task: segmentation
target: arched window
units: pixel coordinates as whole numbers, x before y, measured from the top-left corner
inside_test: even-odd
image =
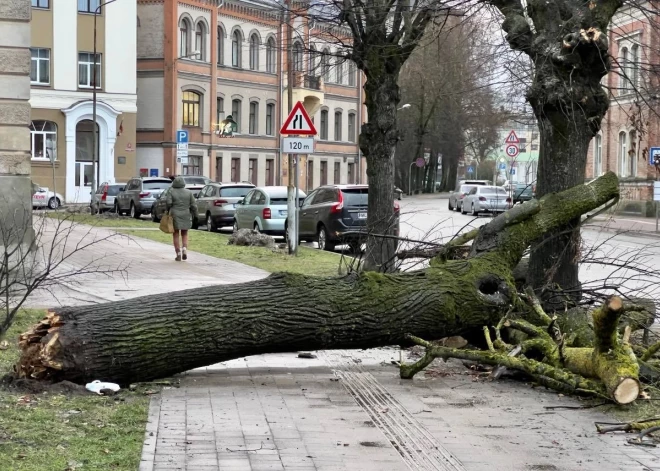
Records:
[[[594,147],[593,151],[594,161],[594,178],[599,177],[602,173],[602,134],[597,134],[594,139]]]
[[[296,41],[293,45],[293,65],[294,71],[299,71],[297,72],[303,71],[303,50],[301,42]]]
[[[242,36],[239,30],[235,30],[232,36],[232,66],[239,68],[241,67],[241,56]]]
[[[629,53],[628,48],[625,47],[621,49],[620,56],[619,60],[621,73],[620,78],[620,93],[626,93],[629,87],[629,82],[630,78],[629,73]]]
[[[329,52],[327,48],[322,51],[320,68],[321,66],[321,72],[324,82],[329,82],[330,76]]]
[[[250,38],[249,51],[249,66],[251,70],[259,70],[259,38],[256,34],[252,34]]]
[[[201,21],[196,25],[195,36],[195,47],[193,53],[197,53],[193,58],[201,61],[205,61],[205,26]]]
[[[622,131],[619,134],[619,176],[623,177],[627,176],[626,172],[628,168],[627,163],[628,154],[627,151],[627,137],[626,133]]]
[[[218,25],[217,32],[217,65],[224,65],[224,31],[222,27]]]
[[[316,72],[317,64],[317,53],[315,48],[312,44],[310,47],[310,51],[308,57],[308,75],[310,75],[314,76]]]
[[[199,93],[192,91],[184,91],[182,97],[182,109],[183,113],[182,118],[182,126],[191,126],[196,127],[200,126],[200,118],[201,96]]]
[[[30,128],[31,136],[31,151],[32,159],[39,160],[57,160],[57,126],[54,122],[37,120],[31,122]]]
[[[344,61],[343,57],[339,57],[340,54],[341,54],[341,50],[336,59],[336,81],[339,85],[343,83],[343,61]]]
[[[635,130],[629,132],[629,139],[628,162],[628,176],[635,177],[637,172],[637,154],[636,150],[637,146],[637,134]]]
[[[356,66],[354,62],[349,60],[348,65],[348,85],[351,86],[355,86],[356,84]]]
[[[189,55],[190,31],[190,25],[187,19],[183,18],[180,22],[180,30],[179,53],[179,57],[184,57]]]
[[[636,90],[638,85],[639,75],[640,62],[639,55],[639,46],[636,44],[631,47],[630,60],[630,78],[631,86],[632,90]]]
[[[266,47],[266,64],[267,72],[272,73],[276,73],[277,55],[275,40],[272,37],[268,39]]]

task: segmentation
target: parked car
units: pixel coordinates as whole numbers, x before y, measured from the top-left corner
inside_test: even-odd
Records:
[[[137,177],[128,181],[125,187],[125,190],[120,192],[115,199],[116,212],[122,214],[129,213],[131,217],[138,218],[143,214],[150,214],[154,203],[156,202],[161,193],[171,186],[172,182],[169,178],[153,177]]]
[[[47,207],[51,209],[55,209],[59,208],[64,199],[61,194],[50,191],[48,187],[41,187],[34,183],[32,183],[32,204],[33,208],[40,208]]]
[[[368,199],[368,185],[327,185],[318,188],[313,191],[305,198],[300,209],[299,234],[301,240],[318,242],[319,249],[326,250],[333,250],[337,244],[348,244],[354,252],[366,241],[366,230]],[[399,234],[399,204],[395,201],[394,206],[396,218],[393,222],[395,235]]]
[[[509,195],[512,195],[513,204],[522,203],[530,200],[534,198],[534,194],[535,186],[531,184],[521,183],[517,183],[512,186],[511,191],[508,191]]]
[[[484,212],[498,213],[503,212],[510,208],[511,204],[511,199],[503,187],[495,186],[484,186],[478,185],[473,188],[463,200],[461,207],[461,213],[465,215],[468,211],[474,216]]]
[[[197,204],[197,214],[193,219],[193,229],[201,225],[206,225],[207,231],[215,231],[224,226],[230,226],[234,224],[234,217],[237,206],[254,187],[256,186],[250,183],[210,183],[203,188],[198,195]]]
[[[105,182],[98,186],[97,192],[92,195],[92,200],[90,203],[91,214],[96,214],[110,211],[115,209],[115,200],[120,191],[124,191],[127,183],[113,183]]]
[[[186,186],[186,188],[197,186],[203,187],[208,184],[213,183],[213,181],[209,178],[204,176],[194,175],[182,175],[181,177],[183,178]]]
[[[236,210],[234,217],[234,230],[249,228],[274,236],[285,236],[287,228],[288,205],[288,197],[287,193],[288,189],[286,186],[268,186],[255,188],[246,195],[243,201],[238,204]],[[299,190],[299,197],[301,201],[307,196],[302,190]]]
[[[462,204],[464,199],[472,189],[476,188],[477,185],[469,184],[464,184],[458,186],[455,190],[450,193],[448,204],[448,209],[451,210],[461,211]]]
[[[401,200],[402,200],[402,198],[403,190],[398,187],[395,187],[394,191],[395,197],[396,199]]]

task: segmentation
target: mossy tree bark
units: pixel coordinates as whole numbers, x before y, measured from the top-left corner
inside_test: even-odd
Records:
[[[600,81],[611,69],[611,60],[608,50],[607,27],[616,11],[623,5],[622,0],[604,0],[596,2],[576,2],[569,0],[528,0],[525,8],[520,0],[488,0],[504,14],[503,30],[507,33],[506,38],[512,48],[527,54],[534,64],[534,79],[526,96],[538,120],[541,137],[537,186],[537,195],[541,196],[567,189],[584,182],[588,144],[598,132],[609,103]],[[547,288],[557,286],[564,290],[572,290],[572,298],[580,297],[577,261],[579,246],[579,231],[577,219],[544,234],[542,243],[531,253],[529,279],[547,305],[560,305],[567,299],[553,299],[553,291]]]
[[[152,379],[227,360],[256,354],[313,349],[362,348],[408,343],[407,334],[435,338],[458,335],[496,323],[512,305],[518,305],[512,271],[531,242],[547,231],[600,206],[618,196],[618,180],[612,172],[590,184],[589,191],[580,186],[500,216],[481,229],[473,245],[473,257],[467,260],[449,260],[422,271],[394,274],[368,272],[339,278],[322,278],[280,273],[256,282],[201,288],[99,305],[58,309],[20,338],[22,356],[16,368],[20,376],[82,382],[95,379],[109,380],[121,383]]]

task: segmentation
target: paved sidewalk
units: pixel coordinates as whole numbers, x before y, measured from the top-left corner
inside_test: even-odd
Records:
[[[617,233],[626,233],[630,235],[637,235],[654,238],[660,238],[660,232],[656,232],[656,225],[655,218],[649,218],[629,216],[616,216],[598,216],[585,225],[587,226]]]

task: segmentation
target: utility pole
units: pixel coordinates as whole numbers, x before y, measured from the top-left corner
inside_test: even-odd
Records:
[[[296,230],[297,226],[297,211],[298,203],[296,200],[296,191],[293,180],[297,180],[297,165],[294,165],[293,159],[298,157],[294,154],[287,154],[288,166],[287,197],[287,217],[288,221],[287,228],[288,252],[293,255],[297,255],[298,242]],[[293,73],[292,50],[292,32],[290,8],[291,4],[290,0],[285,1],[285,19],[287,31],[286,47],[287,57],[287,82],[288,112],[292,112],[293,102]]]

